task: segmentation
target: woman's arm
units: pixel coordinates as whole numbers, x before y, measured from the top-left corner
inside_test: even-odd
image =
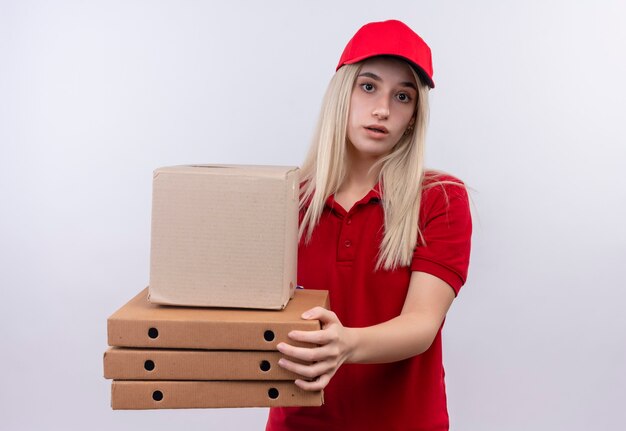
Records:
[[[307,390],[321,390],[326,386],[336,371],[344,362],[353,363],[382,363],[398,361],[423,353],[430,347],[455,296],[454,290],[445,282],[435,276],[422,272],[413,272],[402,311],[399,316],[381,324],[363,328],[345,328],[333,312],[317,307],[304,313],[302,317],[306,319],[319,319],[322,323],[322,329],[318,331],[291,331],[288,336],[294,340],[318,344],[320,347],[310,348],[295,347],[281,342],[277,347],[280,352],[287,356],[314,363],[310,365],[299,364],[283,358],[278,363],[284,368],[315,381],[295,380],[298,386]]]

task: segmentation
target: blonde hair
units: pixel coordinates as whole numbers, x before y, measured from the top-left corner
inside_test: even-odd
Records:
[[[419,238],[423,240],[418,224],[422,192],[425,187],[432,187],[432,183],[424,185],[425,172],[423,164],[426,133],[429,112],[428,101],[428,86],[421,81],[415,71],[411,68],[417,82],[418,92],[414,126],[410,133],[404,135],[394,147],[390,153],[376,162],[372,169],[380,168],[379,179],[382,185],[382,202],[384,213],[384,232],[375,269],[391,270],[401,266],[409,266]],[[300,238],[304,237],[306,242],[310,241],[313,232],[321,217],[327,198],[338,191],[346,176],[347,168],[346,148],[348,116],[352,91],[362,63],[341,66],[330,82],[322,103],[321,112],[310,150],[301,169],[302,181],[300,207],[304,212],[299,231]]]

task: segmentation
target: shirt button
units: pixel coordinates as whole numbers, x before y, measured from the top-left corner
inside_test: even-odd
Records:
[[[351,242],[350,240],[346,240],[344,243],[345,247],[348,248],[351,246]]]
[[[349,217],[346,222],[347,225],[350,225],[351,224],[351,220]]]

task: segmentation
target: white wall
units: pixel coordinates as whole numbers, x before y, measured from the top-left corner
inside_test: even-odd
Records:
[[[246,2],[156,1],[0,1],[0,327],[1,339],[0,429],[170,429],[183,421],[185,429],[262,430],[266,414],[265,409],[119,412],[109,409],[109,382],[102,379],[102,354],[106,347],[106,318],[148,282],[151,171],[158,166],[185,163],[299,164],[305,153],[323,92],[346,41],[366,21],[399,17],[418,31],[433,47],[436,88],[433,92],[427,164],[458,175],[474,188],[475,232],[470,278],[449,314],[445,330],[447,381],[453,431],[620,430],[626,418],[622,404],[626,396],[626,319],[621,311],[626,295],[621,267],[626,259],[626,185],[621,172],[626,159],[624,119],[626,92],[626,5],[620,1],[385,1]]]

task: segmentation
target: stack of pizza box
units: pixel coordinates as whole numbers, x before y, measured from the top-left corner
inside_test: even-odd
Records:
[[[279,167],[220,165],[197,165],[160,168],[154,172],[153,192],[150,285],[109,317],[107,324],[109,349],[104,354],[104,376],[112,380],[111,403],[113,409],[148,409],[234,407],[313,406],[322,405],[323,393],[302,390],[293,383],[297,376],[277,365],[280,354],[275,347],[281,342],[307,346],[290,340],[287,335],[292,330],[320,330],[320,322],[301,319],[302,312],[317,306],[328,307],[328,291],[296,289],[298,193],[299,187],[297,167]]]
[[[122,307],[108,319],[108,342],[111,347],[104,354],[104,376],[112,380],[112,409],[125,409],[302,406],[320,406],[323,401],[323,393],[300,390],[293,381],[299,377],[280,367],[277,362],[281,355],[275,348],[283,340],[295,345],[307,346],[288,340],[287,333],[292,330],[316,330],[320,328],[320,321],[307,321],[300,318],[303,312],[315,306],[328,306],[328,291],[298,290],[285,309],[278,311],[165,306],[152,304],[147,300],[147,288]]]

